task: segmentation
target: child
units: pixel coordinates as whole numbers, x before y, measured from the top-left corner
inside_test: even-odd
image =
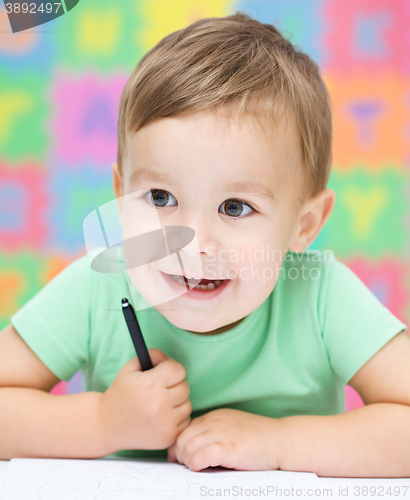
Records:
[[[206,289],[192,290],[167,303],[138,311],[139,322],[155,368],[142,372],[120,309],[121,299],[130,293],[125,275],[94,273],[86,255],[73,262],[11,318],[11,324],[0,334],[0,458],[27,457],[94,458],[116,453],[126,456],[168,456],[195,471],[218,465],[239,470],[263,470],[276,469],[314,472],[320,476],[397,477],[410,475],[410,342],[405,335],[406,325],[397,319],[332,252],[307,251],[332,213],[336,194],[326,187],[331,163],[331,113],[328,94],[316,64],[282,37],[276,28],[239,13],[228,17],[203,19],[162,39],[139,63],[125,86],[120,100],[117,161],[113,166],[113,185],[116,198],[147,188],[146,204],[156,208],[162,226],[188,226],[195,230],[205,279],[216,280]],[[177,274],[195,278],[192,272],[168,267],[160,260],[147,267],[147,278],[165,289],[180,289]],[[56,397],[47,393],[60,380],[67,381],[81,368],[86,392]],[[344,386],[349,383],[361,394],[366,406],[344,414]],[[136,305],[141,297],[135,286],[131,291]],[[191,258],[185,247],[185,262]]]

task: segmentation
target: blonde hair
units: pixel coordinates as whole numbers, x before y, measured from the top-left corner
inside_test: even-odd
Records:
[[[326,188],[331,165],[332,121],[329,93],[320,75],[318,65],[307,55],[294,46],[272,25],[262,23],[241,12],[221,18],[204,18],[165,37],[142,58],[132,73],[121,94],[119,108],[117,165],[121,175],[127,147],[127,134],[136,132],[141,128],[159,118],[183,116],[199,111],[233,108],[239,117],[250,116],[263,117],[264,122],[272,125],[292,115],[296,118],[303,164],[297,184],[301,184],[300,202]]]

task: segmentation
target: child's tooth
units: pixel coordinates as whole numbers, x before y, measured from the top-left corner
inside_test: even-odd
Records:
[[[222,281],[223,280],[216,280],[213,282],[211,282],[206,285],[202,285],[198,284],[193,288],[200,290],[211,290],[221,285]],[[178,283],[183,286],[186,286],[186,282],[182,276],[172,276],[171,274],[172,279]],[[201,280],[201,278],[193,278],[185,277],[185,279],[194,279]]]

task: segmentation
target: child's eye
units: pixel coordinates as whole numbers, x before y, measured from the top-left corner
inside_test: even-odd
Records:
[[[235,199],[231,199],[224,202],[220,207],[223,207],[225,211],[222,213],[224,213],[232,218],[244,218],[239,216],[247,215],[253,211],[255,211],[249,204],[243,201]],[[244,210],[245,207],[245,212]]]
[[[171,205],[167,205],[168,202],[170,198],[172,198],[176,201],[172,194],[165,190],[157,189],[152,189],[148,192],[151,194],[151,200],[154,204],[157,207],[162,208],[160,207],[173,206]]]
[[[224,214],[232,218],[241,218],[245,215],[247,215],[255,210],[247,203],[243,201],[235,199],[229,199],[221,205]],[[149,190],[151,201],[155,207],[159,208],[171,206],[175,206],[177,204],[175,203],[172,205],[167,205],[171,197],[176,203],[176,200],[174,196],[166,190],[158,189],[151,189]]]

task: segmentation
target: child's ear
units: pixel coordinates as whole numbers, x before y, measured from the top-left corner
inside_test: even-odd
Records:
[[[122,222],[123,206],[124,186],[123,179],[118,170],[117,162],[112,163],[113,179],[113,188],[117,203],[117,207],[119,216],[120,226],[123,227]]]
[[[309,199],[299,213],[295,229],[289,247],[292,252],[303,252],[316,238],[333,211],[336,195],[334,191],[330,188],[326,188],[316,196]]]

